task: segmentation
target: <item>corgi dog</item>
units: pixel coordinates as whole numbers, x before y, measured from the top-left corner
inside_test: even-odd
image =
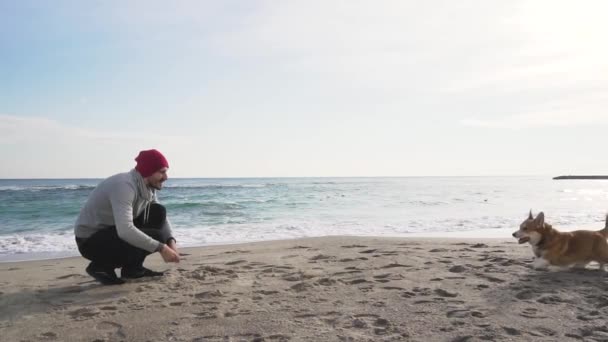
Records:
[[[604,265],[608,263],[608,217],[607,215],[605,227],[600,231],[581,230],[569,232],[560,232],[555,229],[549,224],[545,222],[544,213],[540,212],[534,219],[531,210],[529,216],[521,224],[519,230],[513,233],[512,236],[518,239],[519,245],[528,242],[531,246],[536,257],[533,263],[533,267],[537,269],[552,266],[584,268],[589,263],[593,261],[598,262],[600,270],[604,270]]]

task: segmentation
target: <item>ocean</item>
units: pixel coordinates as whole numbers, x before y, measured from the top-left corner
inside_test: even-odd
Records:
[[[544,211],[548,222],[569,231],[575,227],[603,227],[608,205],[608,180],[553,180],[549,177],[404,177],[400,178],[293,178],[169,179],[157,197],[167,208],[176,238],[181,246],[198,246],[333,235],[400,236],[449,236],[455,234],[482,237],[509,237],[531,209],[535,212]],[[0,261],[40,259],[78,255],[73,236],[73,226],[81,206],[100,179],[38,179],[8,180],[0,180]]]

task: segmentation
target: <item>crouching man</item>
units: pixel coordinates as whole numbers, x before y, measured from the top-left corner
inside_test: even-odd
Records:
[[[122,284],[124,279],[157,276],[162,276],[163,273],[150,270],[143,266],[145,258],[151,253],[159,252],[165,262],[179,262],[180,259],[175,240],[172,234],[170,223],[167,219],[165,207],[157,202],[156,191],[162,189],[163,183],[167,180],[168,162],[158,150],[142,150],[135,159],[137,165],[131,171],[114,175],[102,181],[90,194],[76,221],[75,228],[76,243],[82,256],[91,261],[85,271],[98,281],[105,285]],[[121,280],[115,273],[115,268],[121,268]]]

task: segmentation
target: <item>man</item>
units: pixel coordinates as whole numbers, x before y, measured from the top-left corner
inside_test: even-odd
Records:
[[[85,271],[98,281],[105,285],[122,284],[124,279],[154,276],[161,276],[163,273],[150,270],[142,266],[147,255],[158,251],[165,262],[179,262],[180,258],[172,233],[170,223],[167,219],[165,208],[157,202],[156,190],[160,190],[167,179],[168,162],[158,150],[142,150],[135,159],[137,163],[134,169],[129,172],[117,174],[102,181],[90,194],[75,224],[75,237],[81,255],[91,261]],[[121,278],[117,278],[115,268],[121,268]]]

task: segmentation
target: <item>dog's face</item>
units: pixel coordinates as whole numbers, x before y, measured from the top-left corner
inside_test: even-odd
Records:
[[[518,243],[521,244],[528,242],[534,246],[538,244],[542,239],[542,235],[544,230],[544,213],[542,212],[539,213],[536,218],[533,217],[531,211],[529,215],[520,225],[519,230],[513,233],[512,236],[518,239]]]

